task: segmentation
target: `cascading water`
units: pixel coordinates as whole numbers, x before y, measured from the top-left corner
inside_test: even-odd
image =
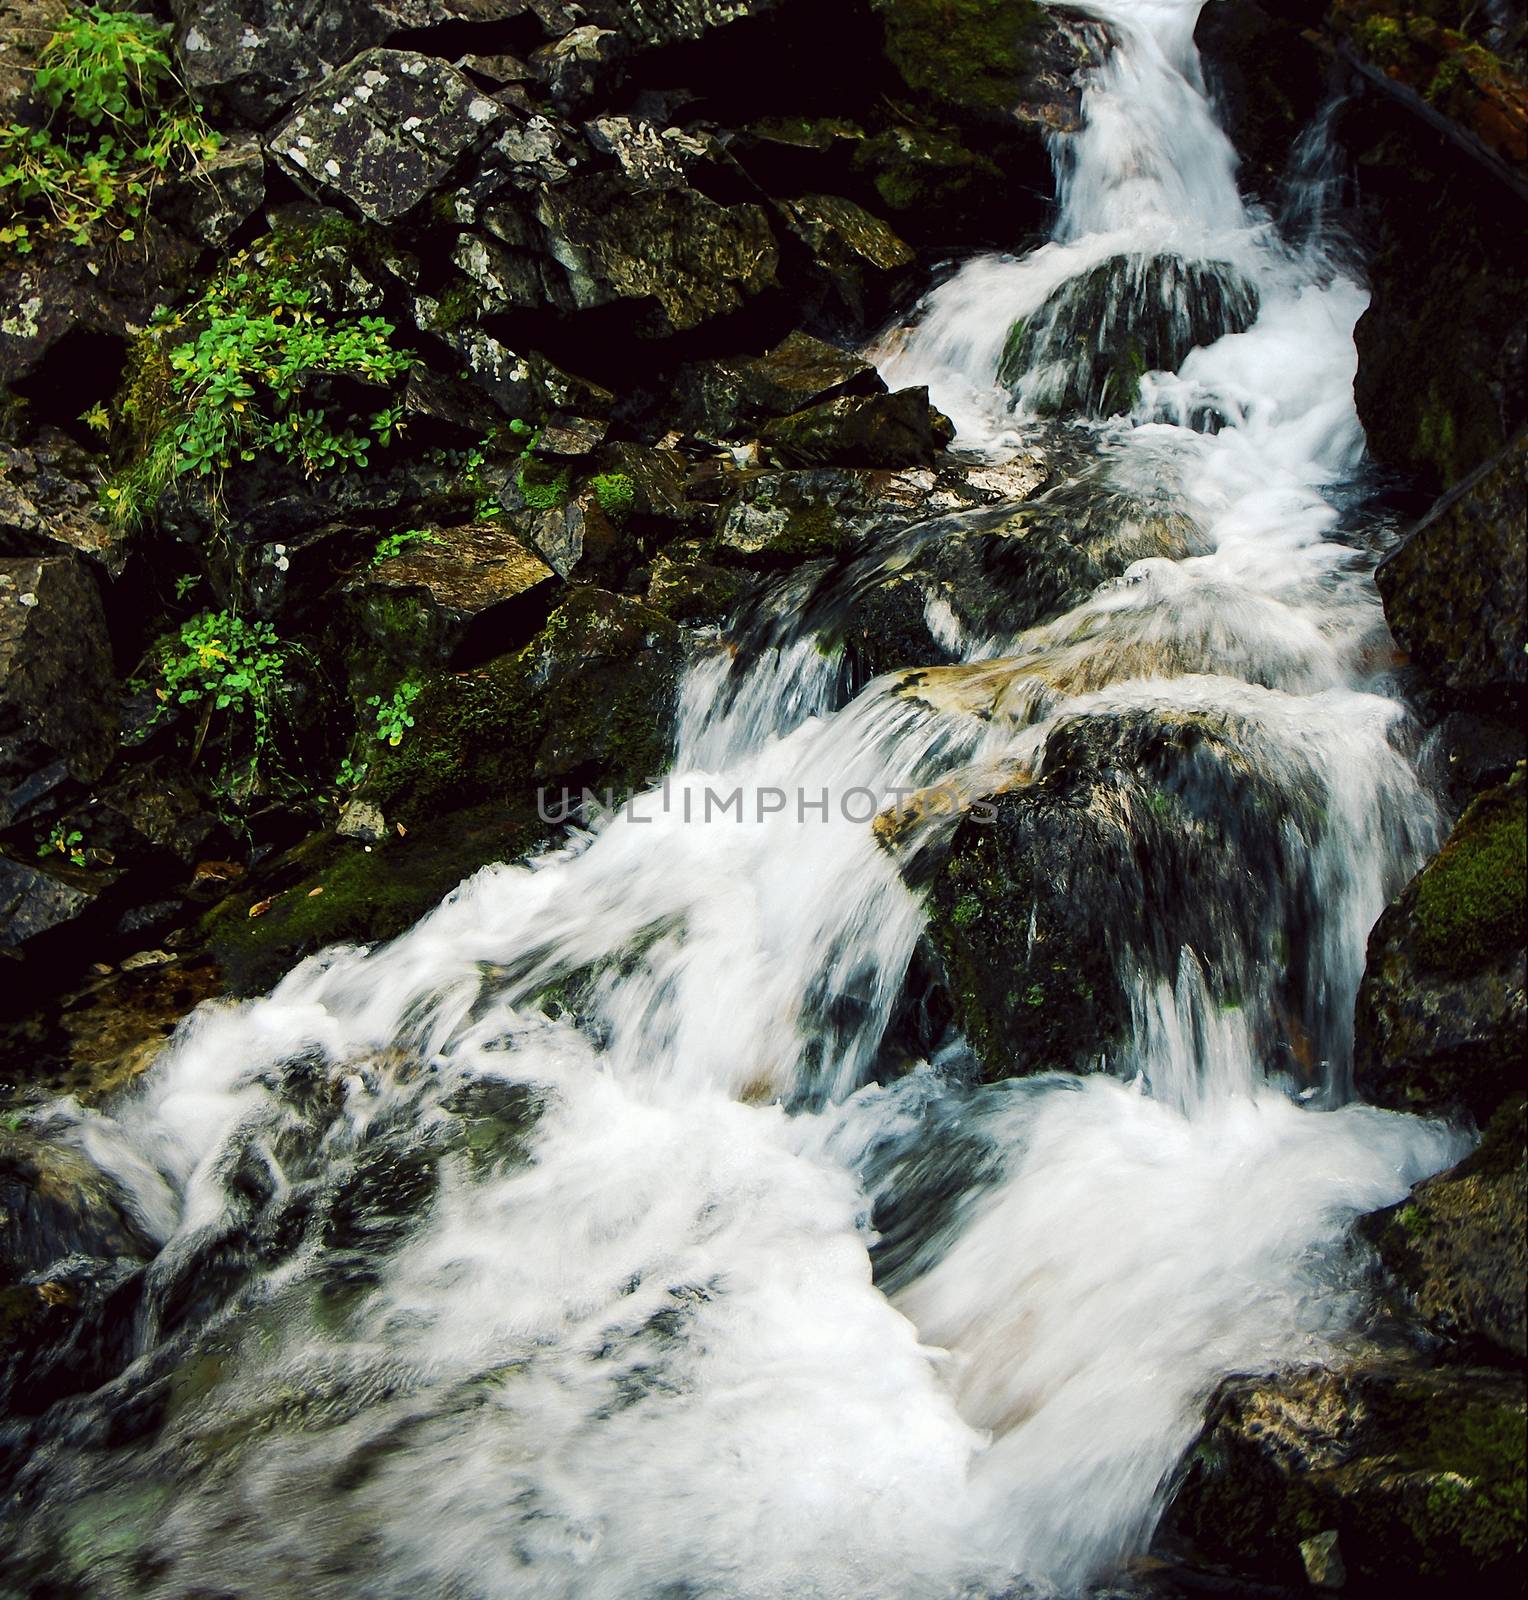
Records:
[[[1097,0],[1115,43],[1086,88],[1084,132],[1057,142],[1061,211],[1054,241],[1026,257],[970,262],[881,353],[889,377],[929,384],[970,448],[1001,456],[1024,442],[1036,395],[1066,393],[1054,369],[1089,274],[1131,287],[1113,316],[1132,366],[1079,429],[1110,494],[1171,487],[1191,550],[1142,560],[1063,618],[1016,636],[965,640],[966,663],[844,697],[833,654],[787,629],[741,669],[719,650],[691,668],[675,771],[666,785],[530,867],[487,867],[393,945],[313,957],[261,1002],[207,1006],[188,1019],[137,1092],[107,1114],[55,1107],[51,1127],[124,1186],[155,1244],[120,1377],[11,1430],[29,1456],[15,1478],[11,1572],[73,1574],[100,1595],[936,1597],[1079,1589],[1146,1542],[1208,1390],[1226,1372],[1320,1355],[1352,1325],[1359,1301],[1340,1245],[1353,1215],[1393,1201],[1461,1148],[1447,1129],[1346,1103],[1344,1049],[1367,928],[1437,830],[1403,752],[1404,713],[1373,676],[1385,635],[1364,552],[1338,531],[1363,450],[1350,395],[1362,291],[1310,245],[1293,250],[1237,197],[1233,153],[1207,106],[1191,39],[1197,0]],[[1303,926],[1256,929],[1218,962],[1179,944],[1171,907],[1150,908],[1166,963],[1119,957],[1134,1009],[1131,1042],[1112,1072],[973,1085],[958,1047],[885,1085],[870,1081],[924,916],[869,822],[895,792],[1044,763],[1052,734],[1078,722],[1171,714],[1223,730],[1262,783],[1288,801],[1279,854],[1314,911]],[[1302,1105],[1262,1071],[1273,972],[1296,931],[1319,1069]],[[1165,371],[1149,355],[1163,328],[1188,354]]]

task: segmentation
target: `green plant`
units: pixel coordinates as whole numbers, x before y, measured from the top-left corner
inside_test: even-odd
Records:
[[[211,738],[221,747],[218,792],[229,793],[235,784],[282,789],[286,788],[278,747],[278,719],[293,686],[292,672],[301,647],[279,638],[271,624],[227,612],[202,611],[159,640],[152,652],[152,690],[157,703],[156,724],[187,714],[198,718],[190,757],[195,764]]]
[[[442,542],[437,534],[425,529],[410,529],[386,535],[378,540],[370,564],[373,569],[400,555],[407,549],[418,544],[437,544]]]
[[[188,99],[175,74],[169,52],[170,28],[147,16],[94,6],[72,12],[40,51],[32,92],[49,115],[43,127],[17,123],[0,128],[0,201],[6,208],[0,227],[0,250],[24,256],[42,241],[57,237],[82,248],[91,244],[99,227],[105,227],[118,241],[131,242],[157,183],[172,173],[196,170],[220,142]]]
[[[600,507],[618,523],[624,522],[631,513],[635,502],[635,485],[629,476],[620,472],[598,474],[591,479],[590,483]]]
[[[177,601],[184,600],[201,582],[200,575],[187,573],[179,576],[174,580],[174,593]]]
[[[38,859],[44,859],[56,854],[64,855],[76,867],[86,867],[88,859],[84,847],[84,834],[78,829],[67,830],[63,823],[54,825],[47,840],[37,848]]]
[[[376,738],[394,748],[401,744],[407,729],[413,727],[415,721],[410,709],[422,692],[423,686],[417,680],[405,679],[390,697],[374,695],[367,698],[366,705],[374,710],[376,718]]]
[[[272,237],[233,258],[188,309],[155,317],[146,336],[156,350],[139,352],[121,407],[123,422],[134,425],[142,441],[138,459],[104,488],[103,499],[114,522],[134,525],[170,482],[181,476],[218,481],[234,465],[267,453],[302,466],[309,475],[367,463],[373,445],[390,443],[400,428],[400,407],[391,404],[372,414],[362,434],[319,406],[301,402],[315,376],[344,376],[369,384],[389,384],[414,366],[413,354],[393,347],[394,324],[376,316],[334,317],[320,309],[318,290],[302,272],[302,240]],[[156,374],[152,355],[165,358]]]
[[[367,771],[367,763],[353,761],[348,755],[341,760],[336,776],[336,785],[342,789],[352,789],[357,787],[364,781]]]

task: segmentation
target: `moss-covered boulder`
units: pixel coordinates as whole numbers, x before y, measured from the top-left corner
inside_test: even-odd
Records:
[[[1407,1200],[1363,1220],[1362,1230],[1373,1242],[1403,1304],[1452,1361],[1524,1364],[1528,1359],[1528,1101],[1520,1093],[1503,1105],[1492,1119],[1478,1148],[1459,1165],[1416,1186]]]
[[[1315,984],[1295,951],[1280,965],[1273,991],[1260,992],[1260,975],[1270,971],[1280,930],[1308,918],[1313,902],[1308,852],[1297,842],[1318,827],[1320,796],[1313,783],[1288,794],[1271,782],[1255,756],[1253,734],[1230,717],[1163,709],[1070,716],[1057,724],[1046,741],[1039,777],[1017,771],[1008,790],[991,794],[959,823],[928,890],[930,937],[943,965],[955,1018],[989,1080],[1047,1070],[1089,1070],[1118,1062],[1139,997],[1125,980],[1125,962],[1149,982],[1175,982],[1185,945],[1196,954],[1212,1003],[1247,1012],[1263,1057],[1301,1077],[1339,1046],[1323,1035]]]
[[[1384,913],[1370,935],[1367,964],[1355,1011],[1355,1067],[1358,1092],[1377,1104],[1418,1112],[1464,1112],[1484,1123],[1509,1094],[1520,1088],[1524,1040],[1528,1035],[1528,913],[1525,909],[1525,802],[1528,798],[1528,770],[1521,766],[1508,783],[1477,797],[1460,819],[1443,848]]]
[[[1501,454],[1452,489],[1380,564],[1376,575],[1390,628],[1421,678],[1425,690],[1440,707],[1519,719],[1528,708],[1528,621],[1523,604],[1528,588],[1528,436],[1526,432]]]
[[[1063,284],[1033,315],[1014,324],[1001,355],[998,377],[1031,412],[1047,417],[1079,413],[1103,417],[1129,411],[1135,402],[1141,378],[1149,371],[1177,371],[1191,350],[1250,327],[1260,303],[1255,286],[1227,262],[1189,260],[1176,255],[1120,255]]]
[[[1184,1474],[1169,1513],[1169,1525],[1201,1555],[1264,1582],[1302,1583],[1310,1541],[1335,1533],[1350,1593],[1415,1593],[1417,1584],[1458,1582],[1464,1573],[1480,1593],[1507,1593],[1525,1549],[1525,1380],[1521,1373],[1357,1364],[1228,1380],[1211,1403],[1204,1432],[1184,1462]]]
[[[1029,87],[1036,49],[1045,33],[1045,9],[1035,0],[873,0],[885,22],[886,54],[914,96],[964,112],[990,116],[1009,115]]]

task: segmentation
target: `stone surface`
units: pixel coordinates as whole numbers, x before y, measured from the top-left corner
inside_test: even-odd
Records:
[[[64,863],[56,865],[27,861],[0,853],[0,950],[18,951],[34,940],[88,914],[93,908],[104,883],[102,875]]]
[[[842,395],[767,423],[760,431],[761,440],[782,464],[802,466],[833,465],[882,467],[892,469],[931,466],[954,436],[953,424],[931,407],[927,387],[916,387],[877,396]]]
[[[1362,1225],[1410,1310],[1451,1360],[1521,1365],[1528,1360],[1528,1102],[1518,1093],[1496,1112],[1477,1151],[1456,1167],[1417,1185],[1407,1200],[1365,1219]]]
[[[10,550],[49,555],[77,553],[97,562],[109,578],[120,577],[132,545],[129,534],[106,523],[101,513],[98,488],[99,462],[64,435],[47,429],[26,447],[0,444],[0,544]]]
[[[557,579],[551,566],[500,519],[451,528],[425,529],[429,539],[408,545],[400,554],[370,569],[353,583],[362,630],[395,658],[407,661],[451,660],[469,649],[493,655],[531,635],[540,624],[551,604]]]
[[[389,221],[408,213],[446,185],[459,162],[497,135],[503,114],[495,102],[481,93],[466,75],[436,59],[409,51],[374,49],[364,52],[312,93],[270,137],[267,148],[297,182],[317,196],[350,204],[371,221]]]
[[[1232,1378],[1216,1395],[1169,1514],[1170,1523],[1203,1555],[1266,1581],[1298,1582],[1308,1574],[1301,1547],[1321,1534],[1336,1533],[1351,1592],[1413,1592],[1417,1582],[1447,1583],[1466,1573],[1481,1592],[1505,1592],[1524,1550],[1525,1379],[1521,1373],[1358,1364],[1333,1370],[1303,1369],[1268,1377]]]
[[[1528,436],[1527,432],[1503,453],[1452,489],[1379,566],[1376,575],[1391,630],[1432,696],[1444,707],[1520,718],[1528,709],[1528,624],[1523,601],[1528,589]]]
[[[81,783],[90,783],[103,772],[115,748],[114,679],[104,616],[96,584],[85,564],[75,557],[0,558],[0,796],[27,777],[57,760]]]
[[[1355,1067],[1358,1092],[1376,1104],[1423,1113],[1466,1113],[1483,1124],[1507,1095],[1520,1086],[1524,1039],[1528,1034],[1528,956],[1525,952],[1525,816],[1528,776],[1521,765],[1510,782],[1478,797],[1460,819],[1444,847],[1382,915],[1372,932],[1355,1014]]]

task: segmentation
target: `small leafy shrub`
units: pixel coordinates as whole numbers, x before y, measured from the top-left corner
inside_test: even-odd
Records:
[[[280,638],[271,624],[226,612],[202,611],[162,637],[152,652],[151,688],[158,705],[155,724],[189,718],[195,728],[191,756],[195,764],[210,743],[221,752],[215,789],[229,796],[238,788],[286,792],[290,787],[282,754],[284,714],[294,688],[294,669],[303,653],[301,647]]]
[[[155,186],[168,175],[194,170],[220,143],[188,98],[174,71],[169,52],[170,28],[148,16],[93,6],[73,12],[40,52],[33,82],[34,95],[49,113],[44,127],[14,124],[0,129],[0,253],[29,254],[37,243],[55,238],[86,248],[104,231],[122,243],[134,240]]]
[[[386,535],[379,539],[370,563],[372,568],[376,568],[400,555],[407,549],[419,544],[438,544],[442,542],[436,533],[423,529],[411,529]]]
[[[38,859],[47,859],[56,854],[65,856],[74,866],[83,867],[87,865],[88,858],[85,851],[83,833],[77,829],[66,829],[65,825],[61,823],[54,826],[45,842],[37,848]]]
[[[209,283],[198,300],[180,312],[159,314],[144,337],[149,349],[137,351],[121,402],[122,419],[142,441],[138,460],[104,488],[104,500],[114,521],[136,523],[171,481],[184,476],[218,482],[228,469],[266,453],[299,465],[310,475],[368,463],[370,450],[391,444],[400,428],[401,408],[391,404],[372,414],[363,434],[316,404],[304,404],[305,392],[316,376],[340,376],[372,384],[391,383],[415,365],[412,353],[393,347],[394,324],[375,316],[332,316],[319,308],[319,289],[301,271],[301,239],[267,239],[265,252],[242,251]]]
[[[374,711],[376,719],[375,738],[393,747],[401,744],[407,730],[416,724],[410,709],[422,692],[423,686],[417,680],[405,679],[390,697],[375,695],[368,697],[366,703]]]

